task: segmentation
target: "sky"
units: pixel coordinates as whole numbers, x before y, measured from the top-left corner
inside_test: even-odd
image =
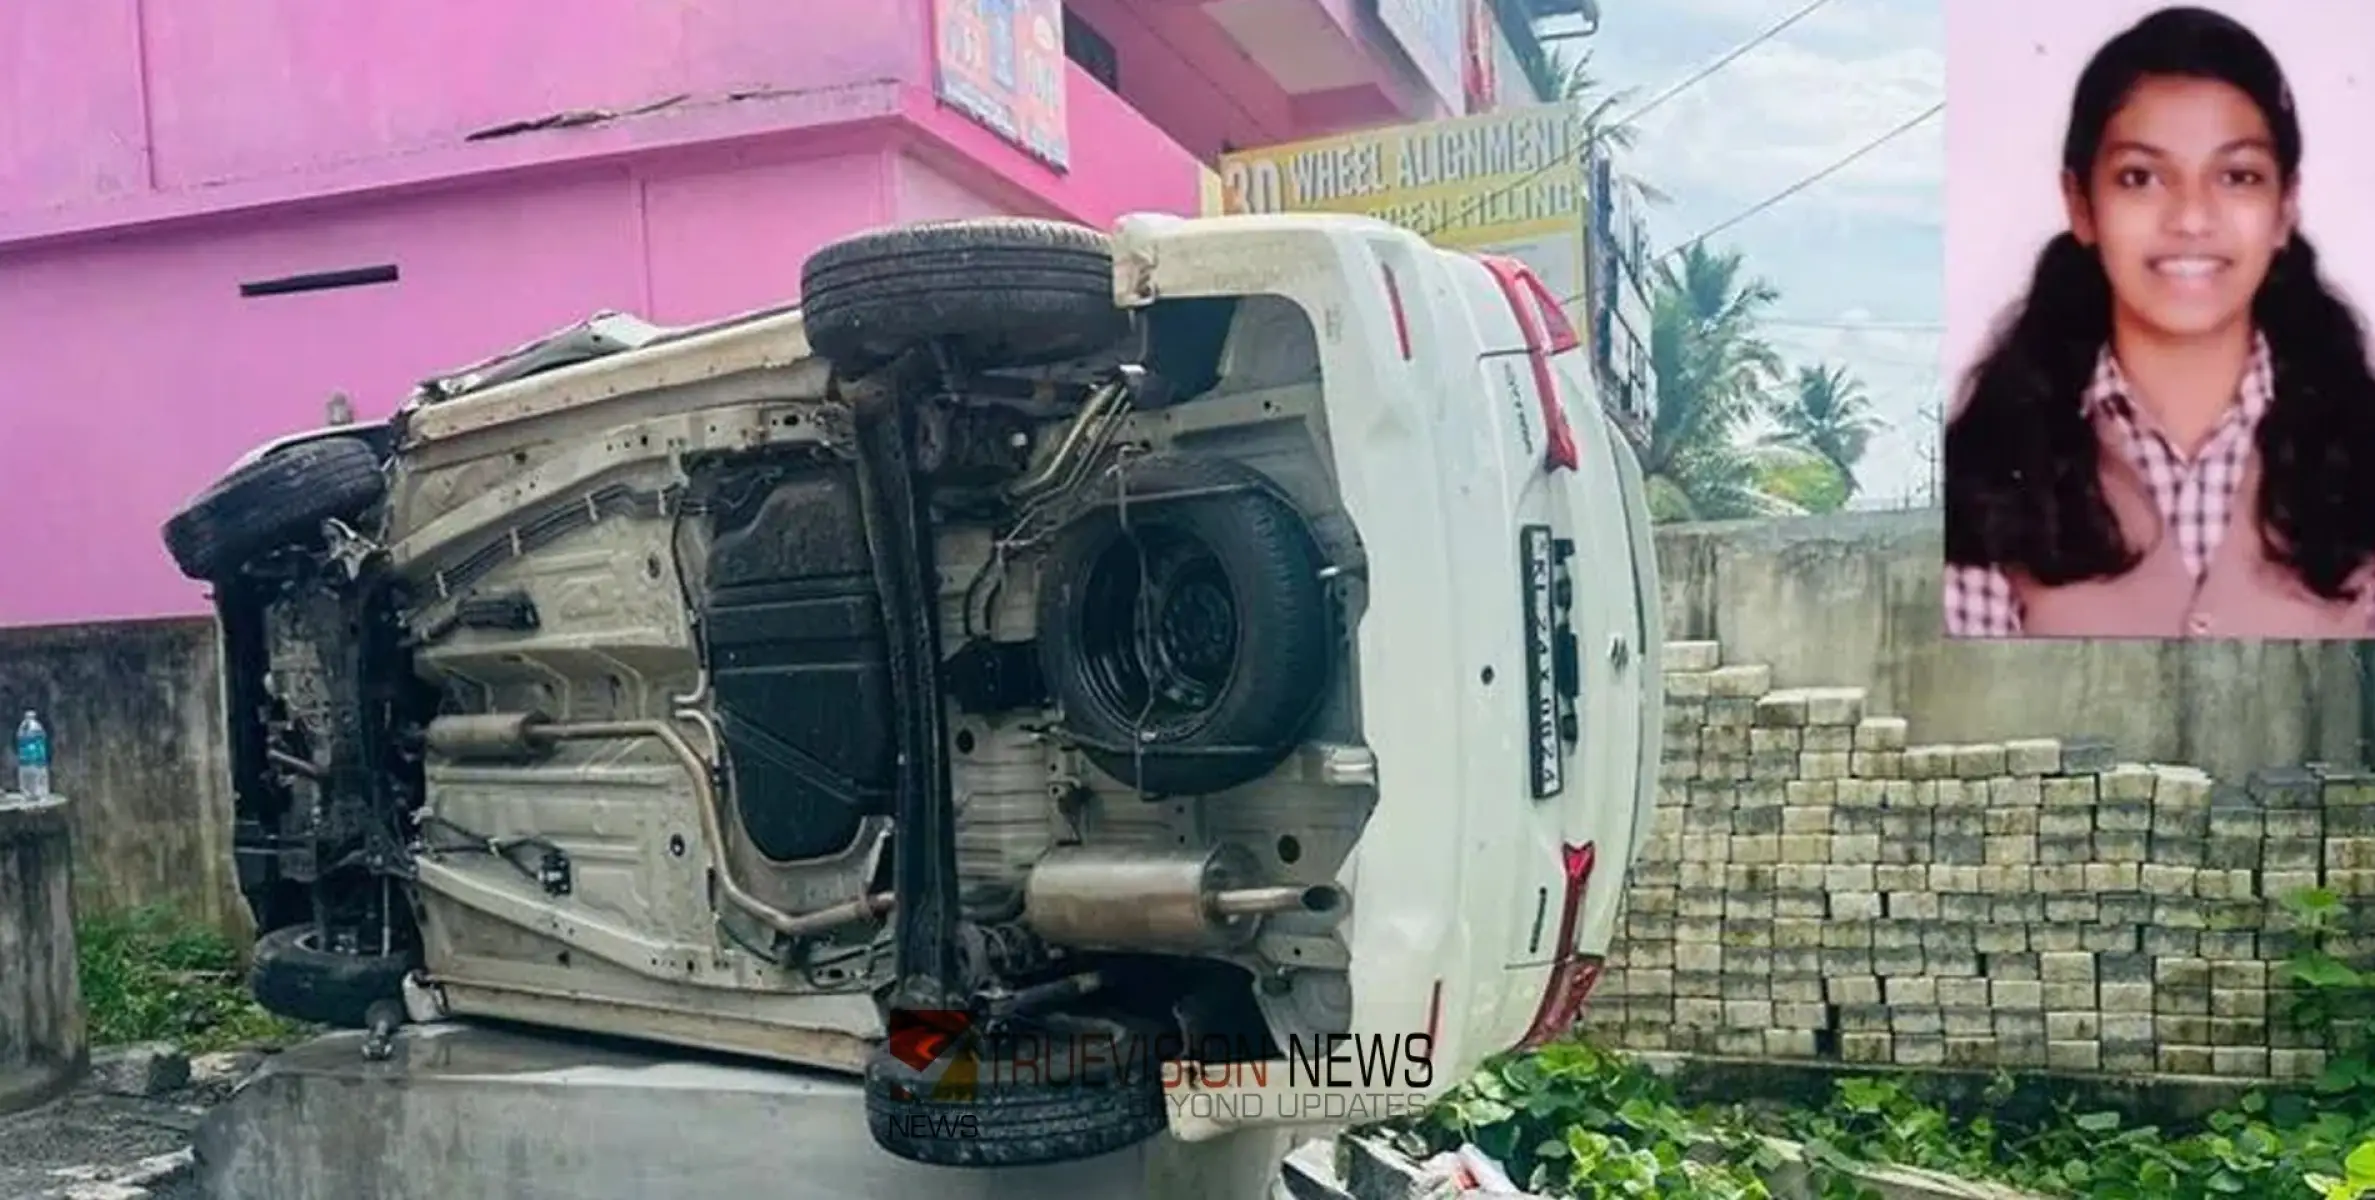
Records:
[[[1921,495],[1936,442],[1935,411],[1943,396],[1937,349],[1943,312],[1941,192],[1944,170],[1943,112],[1832,175],[1710,239],[1710,245],[1741,251],[1746,269],[1780,290],[1767,337],[1790,363],[1843,364],[1862,382],[1884,427],[1859,470],[1865,505]],[[1627,170],[1671,197],[1648,212],[1652,250],[1661,251],[1739,215],[1943,100],[1943,22],[1940,0],[1831,0],[1802,20],[1640,116]],[[1601,0],[1602,21],[1596,36],[1552,44],[1564,56],[1589,48],[1593,73],[1613,90],[1635,89],[1613,112],[1624,115],[1802,8],[1809,0]]]

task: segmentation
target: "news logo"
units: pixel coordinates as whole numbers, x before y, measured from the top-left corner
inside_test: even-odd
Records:
[[[927,1093],[919,1095],[903,1084],[893,1090],[908,1093],[900,1098],[964,1102],[974,1100],[979,1086],[979,1034],[970,1013],[959,1010],[893,1010],[889,1016],[885,1050],[890,1056],[918,1075],[918,1083],[930,1085]]]

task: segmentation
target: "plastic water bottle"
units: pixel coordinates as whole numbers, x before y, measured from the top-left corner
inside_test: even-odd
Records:
[[[28,798],[42,798],[50,794],[50,752],[49,735],[33,710],[27,710],[15,734],[15,754],[17,765],[17,790]]]

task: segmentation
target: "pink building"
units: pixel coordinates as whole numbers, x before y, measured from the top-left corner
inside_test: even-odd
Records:
[[[881,222],[994,213],[1054,215],[1100,224],[1128,210],[1196,211],[1204,164],[1225,149],[1457,113],[1501,99],[1528,97],[1524,19],[1481,0],[1058,0],[580,0],[560,8],[467,0],[13,0],[0,11],[0,336],[0,475],[10,507],[0,526],[0,626],[200,613],[203,593],[177,575],[157,540],[163,518],[257,440],[320,423],[332,392],[348,393],[360,418],[383,416],[416,380],[610,307],[683,323],[795,298],[802,258],[826,239]],[[1012,115],[1012,138],[958,106]]]

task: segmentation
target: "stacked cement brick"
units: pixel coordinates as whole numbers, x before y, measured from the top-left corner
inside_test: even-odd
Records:
[[[1722,665],[1715,643],[1683,642],[1666,647],[1666,759],[1660,801],[1627,898],[1625,922],[1588,1021],[1629,1048],[1873,1063],[2292,1078],[2321,1070],[2324,1052],[2280,1020],[2276,970],[2296,939],[2273,901],[2298,887],[2325,885],[2375,914],[2375,786],[2364,776],[2312,767],[2257,775],[2244,787],[2224,787],[2193,767],[2115,763],[2102,743],[2047,738],[1980,745],[1909,745],[1904,718],[1866,715],[1862,688],[1775,688],[1765,665]],[[2336,947],[2348,955],[2375,948],[2363,937]]]

